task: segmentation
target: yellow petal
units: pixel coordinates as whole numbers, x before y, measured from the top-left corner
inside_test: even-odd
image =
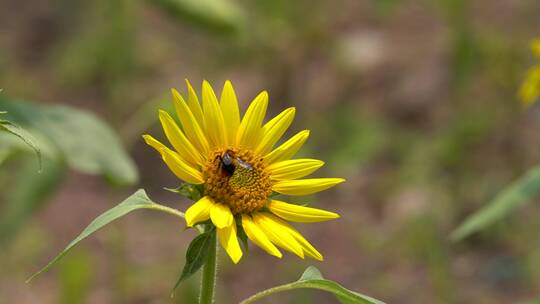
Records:
[[[284,219],[289,221],[306,223],[319,222],[325,221],[341,217],[336,213],[327,211],[315,208],[308,207],[291,204],[276,200],[271,200],[267,205],[267,207],[271,212]]]
[[[295,113],[295,108],[293,107],[285,110],[281,113],[275,117],[263,126],[263,134],[262,139],[257,148],[255,152],[258,154],[264,155],[271,151],[272,148],[276,143],[283,135],[289,127],[294,119]]]
[[[210,217],[210,211],[214,203],[210,197],[206,196],[199,200],[191,206],[186,210],[185,214],[186,226],[191,227],[196,224],[208,220]]]
[[[142,135],[147,144],[151,146],[155,149],[161,154],[162,158],[170,170],[179,178],[187,182],[194,184],[201,184],[204,182],[202,174],[200,171],[192,166],[184,160],[175,152],[171,150],[161,143],[149,135]]]
[[[272,190],[282,194],[295,196],[299,196],[311,194],[325,190],[345,181],[344,179],[340,178],[315,178],[313,179],[287,180],[279,181],[273,185]]]
[[[231,212],[229,207],[223,204],[217,203],[215,204],[214,204],[210,211],[210,217],[214,225],[218,228],[224,228],[229,226],[233,224],[234,222],[234,218],[232,213]]]
[[[319,160],[313,159],[297,159],[293,160],[287,160],[274,163],[267,167],[268,171],[269,169],[271,180],[280,180],[295,179],[304,177],[312,173],[324,165],[324,162]]]
[[[146,134],[142,136],[144,137],[143,138],[147,144],[154,148],[155,150],[159,152],[162,149],[167,148],[166,146],[151,136],[151,135]]]
[[[206,127],[206,133],[209,140],[212,148],[221,147],[227,146],[227,141],[226,128],[223,116],[216,96],[214,92],[209,83],[205,80],[202,87],[203,109],[204,118]]]
[[[281,247],[286,250],[291,252],[297,255],[303,259],[304,257],[304,253],[301,246],[298,242],[289,232],[287,228],[272,219],[271,215],[267,213],[262,213],[261,212],[253,214],[253,218],[256,224],[273,243]]]
[[[281,258],[282,254],[269,239],[266,235],[255,223],[249,215],[242,215],[242,225],[245,232],[249,239],[253,241],[257,245],[263,249],[271,255]]]
[[[165,134],[169,141],[181,157],[188,162],[193,165],[198,164],[202,165],[205,163],[201,155],[195,148],[180,129],[169,114],[167,112],[160,110],[159,113],[159,118],[163,128]]]
[[[262,136],[262,130],[261,126],[265,116],[268,103],[268,93],[264,90],[254,99],[248,108],[240,124],[236,139],[238,145],[245,148],[254,149],[260,141]]]
[[[177,153],[167,148],[160,150],[160,152],[164,161],[172,172],[179,178],[189,183],[196,184],[200,184],[204,183],[203,176],[201,172],[187,163],[181,159]]]
[[[187,103],[190,109],[196,120],[201,128],[204,128],[204,121],[202,109],[199,100],[195,91],[189,81],[186,79],[186,83],[188,90],[188,98]]]
[[[224,85],[220,98],[220,107],[222,112],[226,127],[227,131],[228,141],[230,144],[234,144],[236,140],[236,136],[238,128],[240,123],[240,119],[239,108],[237,98],[231,82],[227,80]]]
[[[236,225],[234,224],[224,228],[217,228],[217,233],[220,243],[234,263],[238,263],[241,258],[243,254],[241,250],[240,245],[237,238],[237,234]]]
[[[272,164],[272,163],[292,158],[295,155],[305,142],[309,136],[309,130],[305,130],[298,133],[266,155],[264,158],[267,164]]]
[[[323,257],[296,229],[289,224],[282,220],[274,216],[271,216],[271,219],[288,231],[289,234],[293,236],[295,240],[299,243],[303,250],[305,254],[317,260],[322,261]]]
[[[195,117],[192,113],[190,109],[180,94],[175,89],[171,89],[174,100],[174,103],[176,111],[184,130],[186,136],[193,145],[204,155],[208,155],[209,147],[208,141]]]

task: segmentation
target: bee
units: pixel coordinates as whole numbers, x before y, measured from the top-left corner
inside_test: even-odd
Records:
[[[229,176],[233,176],[238,171],[246,172],[253,171],[253,167],[248,163],[234,156],[234,152],[230,150],[226,150],[222,155],[218,155],[217,157],[220,161],[220,166],[222,170],[225,174]]]

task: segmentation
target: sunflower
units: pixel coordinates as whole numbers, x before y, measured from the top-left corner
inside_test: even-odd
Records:
[[[219,101],[208,81],[202,83],[202,106],[191,84],[186,80],[188,90],[187,102],[177,90],[171,89],[175,108],[181,126],[165,111],[159,110],[159,118],[165,134],[173,149],[168,147],[149,135],[143,135],[145,142],[158,151],[168,168],[180,179],[190,184],[203,185],[203,197],[186,210],[185,219],[188,227],[210,220],[215,227],[219,241],[234,263],[238,263],[243,254],[238,239],[238,230],[242,229],[251,241],[273,256],[282,257],[279,247],[303,258],[307,256],[322,261],[323,257],[288,221],[306,223],[324,221],[340,217],[337,213],[284,202],[273,198],[274,193],[292,196],[303,196],[325,190],[345,180],[340,178],[314,178],[302,179],[323,166],[324,162],[316,159],[291,159],[309,137],[309,130],[301,131],[278,146],[274,147],[292,123],[296,108],[288,108],[267,122],[263,124],[268,104],[268,93],[264,91],[254,98],[242,118],[235,93],[230,81],[225,82]]]

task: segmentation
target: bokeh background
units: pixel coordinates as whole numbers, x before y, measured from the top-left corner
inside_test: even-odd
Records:
[[[0,303],[196,303],[198,280],[195,276],[180,287],[175,298],[168,297],[183,264],[186,247],[196,234],[170,215],[139,210],[99,231],[67,255],[63,261],[28,285],[24,280],[50,260],[95,217],[140,188],[144,188],[153,200],[185,211],[190,202],[162,188],[178,186],[178,180],[168,171],[154,151],[143,143],[140,135],[147,132],[163,138],[157,119],[157,108],[171,109],[170,87],[185,91],[185,77],[198,89],[204,78],[220,89],[226,79],[232,80],[243,108],[263,89],[270,91],[270,115],[288,106],[297,106],[297,118],[288,134],[308,128],[313,132],[301,154],[327,160],[319,176],[346,177],[347,182],[330,191],[303,199],[311,205],[340,212],[342,219],[319,224],[296,225],[326,257],[323,263],[290,256],[278,261],[254,247],[236,267],[224,256],[219,267],[218,303],[235,303],[262,289],[297,279],[306,266],[315,265],[328,277],[352,289],[391,303],[513,303],[529,301],[540,296],[540,207],[533,202],[480,233],[459,242],[452,242],[448,236],[467,216],[485,204],[503,188],[540,161],[540,111],[534,107],[523,109],[515,95],[528,67],[535,62],[528,48],[529,40],[540,34],[540,1],[443,0],[431,1],[384,0],[290,1],[163,0],[27,1],[1,0],[0,9],[0,104],[8,109],[7,117],[25,127],[41,144],[44,156],[41,172],[31,150],[3,139],[0,175]],[[334,298],[320,291],[297,291],[271,297],[260,303],[337,303]]]

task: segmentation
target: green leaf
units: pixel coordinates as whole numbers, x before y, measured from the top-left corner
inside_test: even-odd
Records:
[[[178,188],[174,189],[168,188],[163,188],[166,190],[175,193],[179,194],[193,201],[198,201],[202,196],[202,189],[199,188],[199,186],[186,183],[182,183]]]
[[[34,151],[38,159],[39,164],[39,168],[41,169],[42,163],[42,159],[41,152],[39,148],[36,143],[35,139],[27,132],[23,129],[17,125],[7,120],[0,120],[0,129],[10,133],[18,137]],[[4,114],[7,112],[0,112],[0,114]]]
[[[319,280],[320,280],[324,279],[321,272],[315,267],[313,266],[309,266],[303,273],[298,281]]]
[[[201,234],[194,238],[190,244],[186,253],[186,260],[185,265],[180,276],[174,286],[173,291],[185,280],[190,277],[194,274],[205,264],[210,248],[215,242],[216,233],[215,232],[215,228],[211,230]]]
[[[303,288],[318,289],[333,293],[342,303],[351,304],[385,304],[382,302],[370,297],[347,289],[335,282],[323,278],[321,272],[313,266],[309,266],[304,272],[298,281],[264,290],[241,302],[240,304],[248,304],[275,293],[291,290]]]
[[[451,237],[455,241],[460,240],[486,227],[503,218],[509,214],[515,209],[529,201],[540,193],[540,167],[535,167],[529,171],[522,177],[501,191],[492,201],[470,216],[456,229],[452,232]]]
[[[185,21],[209,30],[222,33],[229,33],[236,32],[244,27],[244,21],[245,17],[242,8],[232,1],[226,0],[151,0],[150,2],[165,11],[165,12],[181,21]]]
[[[101,174],[118,184],[127,185],[137,183],[138,175],[136,168],[131,159],[124,149],[119,139],[113,130],[105,123],[92,114],[69,107],[61,106],[51,106],[39,105],[19,100],[10,100],[0,95],[0,108],[8,110],[8,119],[17,123],[33,133],[38,138],[47,141],[44,145],[57,147],[56,153],[66,160],[69,167],[88,174]],[[50,155],[54,158],[58,155]]]
[[[72,248],[80,242],[104,226],[117,219],[135,210],[142,209],[152,209],[169,213],[179,217],[183,218],[183,214],[177,210],[160,205],[153,202],[149,199],[144,190],[140,189],[118,205],[102,214],[95,219],[72,241],[68,244],[66,248],[44,267],[29,278],[27,282],[31,281],[35,277],[48,269],[57,262]]]

